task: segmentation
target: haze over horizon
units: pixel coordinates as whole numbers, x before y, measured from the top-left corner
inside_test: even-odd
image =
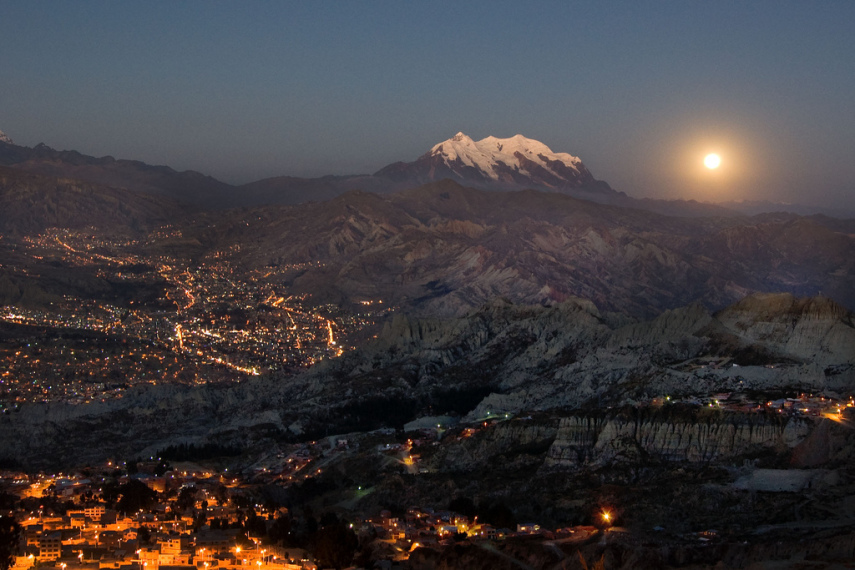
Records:
[[[772,200],[855,209],[855,118],[850,111],[855,85],[855,4],[839,2],[815,6],[792,2],[655,3],[609,2],[593,7],[553,3],[433,3],[428,6],[379,2],[363,5],[181,3],[119,4],[91,0],[79,4],[6,2],[0,28],[0,59],[5,77],[0,97],[0,128],[18,144],[33,146],[41,141],[52,147],[196,170],[235,184],[271,177],[371,173],[394,161],[411,161],[460,130],[475,139],[521,134],[581,158],[595,176],[631,196],[706,200]],[[712,151],[722,155],[722,166],[714,171],[703,169],[703,157]]]

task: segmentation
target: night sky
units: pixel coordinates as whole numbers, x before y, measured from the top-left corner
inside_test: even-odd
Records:
[[[20,145],[38,144],[201,171],[235,184],[277,175],[318,176],[326,174],[370,173],[396,160],[410,161],[461,130],[472,137],[524,135],[580,157],[596,177],[631,195],[705,200],[764,199],[855,208],[855,2],[715,1],[539,2],[152,2],[4,0],[0,5],[0,128]],[[723,165],[714,172],[702,168],[707,152],[719,152]]]

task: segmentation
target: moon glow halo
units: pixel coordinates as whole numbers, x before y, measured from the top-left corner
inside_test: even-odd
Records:
[[[721,163],[721,158],[716,153],[712,153],[707,155],[704,159],[704,165],[709,169],[715,169],[719,167]]]

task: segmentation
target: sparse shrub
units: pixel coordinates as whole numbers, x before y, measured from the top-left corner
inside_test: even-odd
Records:
[[[582,566],[584,570],[605,570],[604,557],[606,555],[602,555],[599,561],[595,562],[593,566],[589,568],[588,564],[581,552],[578,552],[579,556]]]

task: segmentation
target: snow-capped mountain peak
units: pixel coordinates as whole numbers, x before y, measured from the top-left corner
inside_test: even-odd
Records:
[[[9,144],[14,144],[12,140],[2,131],[0,131],[0,142],[6,143]]]
[[[567,153],[555,153],[546,145],[539,141],[518,134],[512,137],[502,139],[492,136],[476,141],[460,131],[453,137],[434,146],[429,152],[428,156],[440,158],[448,167],[463,166],[476,169],[485,177],[497,181],[505,178],[509,169],[523,176],[531,176],[535,174],[532,170],[544,169],[553,175],[564,178],[568,168],[578,172],[582,160]]]
[[[578,157],[565,153],[554,152],[544,143],[518,134],[508,138],[499,138],[492,136],[476,141],[461,131],[452,137],[435,145],[426,153],[413,162],[399,162],[391,164],[378,171],[375,176],[391,181],[398,186],[403,187],[449,178],[467,186],[499,190],[538,189],[573,193],[577,191],[613,192],[606,184],[596,180]]]

